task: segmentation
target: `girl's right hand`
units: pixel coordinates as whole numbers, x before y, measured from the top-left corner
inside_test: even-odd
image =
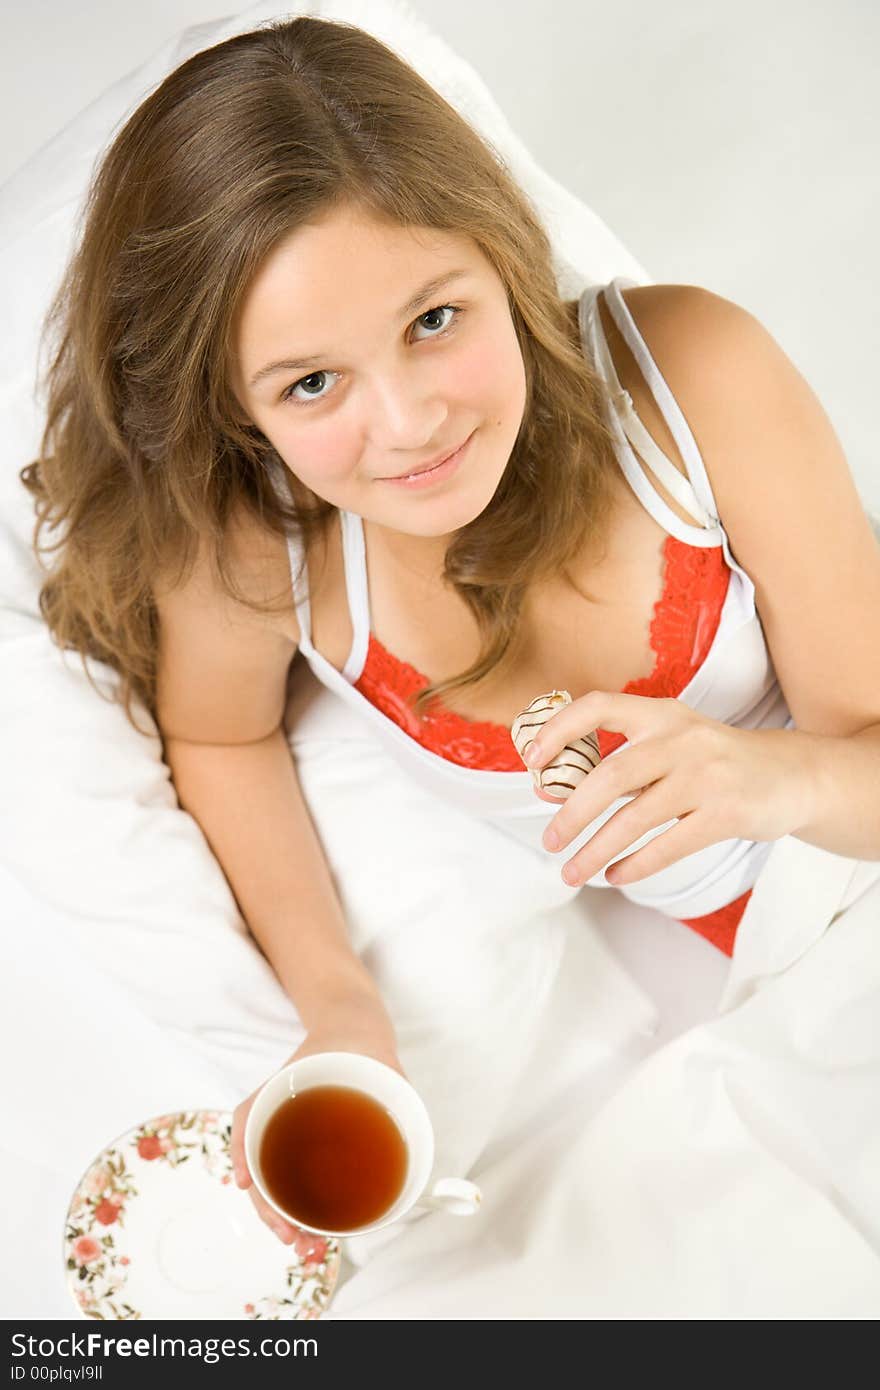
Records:
[[[283,1065],[311,1054],[332,1051],[352,1051],[371,1057],[392,1067],[406,1077],[397,1054],[396,1039],[389,1017],[380,1002],[361,999],[327,1010],[320,1023],[310,1031],[301,1045]],[[254,1186],[246,1161],[244,1149],[244,1131],[250,1109],[261,1087],[260,1086],[234,1110],[231,1137],[231,1155],[236,1183],[241,1189],[248,1190],[259,1218],[287,1245],[293,1244],[300,1228],[287,1221],[267,1203]]]

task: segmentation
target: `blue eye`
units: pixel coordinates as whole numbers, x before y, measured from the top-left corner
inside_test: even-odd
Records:
[[[292,401],[296,404],[305,406],[321,401],[329,395],[329,391],[311,393],[305,401],[300,397],[295,397],[293,393],[300,387],[307,388],[308,383],[319,383],[319,379],[339,374],[323,370],[318,370],[292,384],[283,391],[280,400],[285,401]],[[428,336],[441,337],[452,328],[454,320],[463,312],[460,306],[444,305],[427,310],[413,322],[417,323],[430,316],[449,311],[452,317],[443,324],[440,332],[433,332]]]

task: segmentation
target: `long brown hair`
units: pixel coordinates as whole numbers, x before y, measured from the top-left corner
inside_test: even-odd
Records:
[[[60,552],[40,591],[40,609],[57,644],[90,656],[110,664],[121,676],[117,692],[131,723],[133,698],[155,715],[158,626],[155,585],[184,583],[205,540],[216,576],[230,596],[264,613],[291,611],[291,590],[264,603],[242,593],[226,545],[228,522],[242,508],[278,537],[295,530],[306,548],[337,510],[292,477],[290,500],[272,482],[279,458],[261,431],[243,418],[230,386],[233,323],[253,276],[275,244],[306,222],[347,203],[405,226],[424,226],[472,237],[504,282],[526,370],[526,404],[518,436],[500,485],[487,508],[453,537],[445,556],[445,576],[477,618],[483,650],[469,669],[420,693],[416,710],[447,690],[474,685],[515,653],[519,614],[529,584],[556,573],[603,539],[610,510],[613,437],[603,417],[604,383],[585,360],[555,279],[551,247],[539,216],[496,152],[417,72],[371,34],[342,21],[302,16],[270,23],[199,52],[173,71],[131,115],[102,156],[87,195],[75,249],[43,325],[43,335],[58,334],[46,375],[47,415],[39,456],[19,473],[36,500],[34,551]],[[43,546],[39,537],[48,524],[60,538]]]

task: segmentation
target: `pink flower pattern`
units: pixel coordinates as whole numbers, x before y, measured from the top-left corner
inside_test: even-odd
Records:
[[[88,1236],[81,1236],[74,1243],[72,1249],[72,1256],[76,1264],[80,1266],[95,1262],[102,1255],[102,1248],[97,1241]]]
[[[200,1160],[204,1171],[226,1188],[233,1177],[230,1150],[231,1115],[214,1111],[167,1114],[136,1129],[117,1146],[104,1151],[84,1175],[70,1203],[66,1234],[68,1281],[76,1303],[84,1316],[121,1320],[140,1319],[141,1313],[124,1298],[132,1258],[121,1249],[127,1202],[138,1197],[136,1180],[138,1163],[160,1164],[174,1169],[193,1158]],[[339,1273],[339,1243],[300,1231],[302,1250],[292,1250],[296,1263],[286,1266],[286,1289],[249,1302],[243,1309],[245,1316],[256,1320],[318,1318],[329,1302]]]
[[[96,1207],[94,1211],[94,1216],[97,1221],[103,1225],[108,1226],[116,1222],[121,1209],[121,1203],[118,1203],[108,1198],[104,1198]]]

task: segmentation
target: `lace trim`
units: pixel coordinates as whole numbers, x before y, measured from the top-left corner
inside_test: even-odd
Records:
[[[650,629],[650,644],[658,659],[650,676],[633,680],[625,685],[622,693],[660,697],[676,697],[685,689],[707,656],[716,635],[732,572],[726,564],[721,547],[692,547],[669,534],[664,545],[665,572],[663,592],[655,607]],[[601,757],[625,743],[625,734],[597,730]]]
[[[655,606],[650,627],[650,643],[657,660],[650,676],[629,681],[621,692],[659,697],[680,695],[704,661],[715,638],[731,578],[721,547],[691,547],[669,534],[664,545],[664,589]],[[458,765],[486,770],[519,771],[524,770],[507,726],[489,721],[472,721],[444,707],[436,696],[420,720],[407,701],[431,683],[414,667],[391,653],[370,633],[365,667],[354,687],[423,746]],[[751,889],[730,904],[702,917],[680,920],[731,957],[737,928],[751,895]],[[597,730],[599,746],[603,757],[626,741],[622,733]]]
[[[628,682],[622,692],[659,697],[678,696],[701,666],[714,641],[731,576],[720,547],[691,547],[669,534],[664,545],[664,589],[655,606],[650,627],[650,645],[657,658],[651,675]],[[365,667],[354,687],[424,747],[460,765],[484,770],[523,771],[508,726],[490,721],[472,721],[444,707],[436,697],[420,720],[407,701],[431,683],[418,669],[393,655],[370,633]],[[623,733],[597,730],[600,752],[603,757],[626,741]]]
[[[430,680],[411,665],[391,654],[371,632],[364,670],[355,685],[360,692],[421,745],[457,764],[477,769],[522,772],[524,768],[512,740],[510,729],[504,725],[488,721],[472,721],[442,705],[438,697],[433,698],[421,720],[407,701],[430,684]]]

